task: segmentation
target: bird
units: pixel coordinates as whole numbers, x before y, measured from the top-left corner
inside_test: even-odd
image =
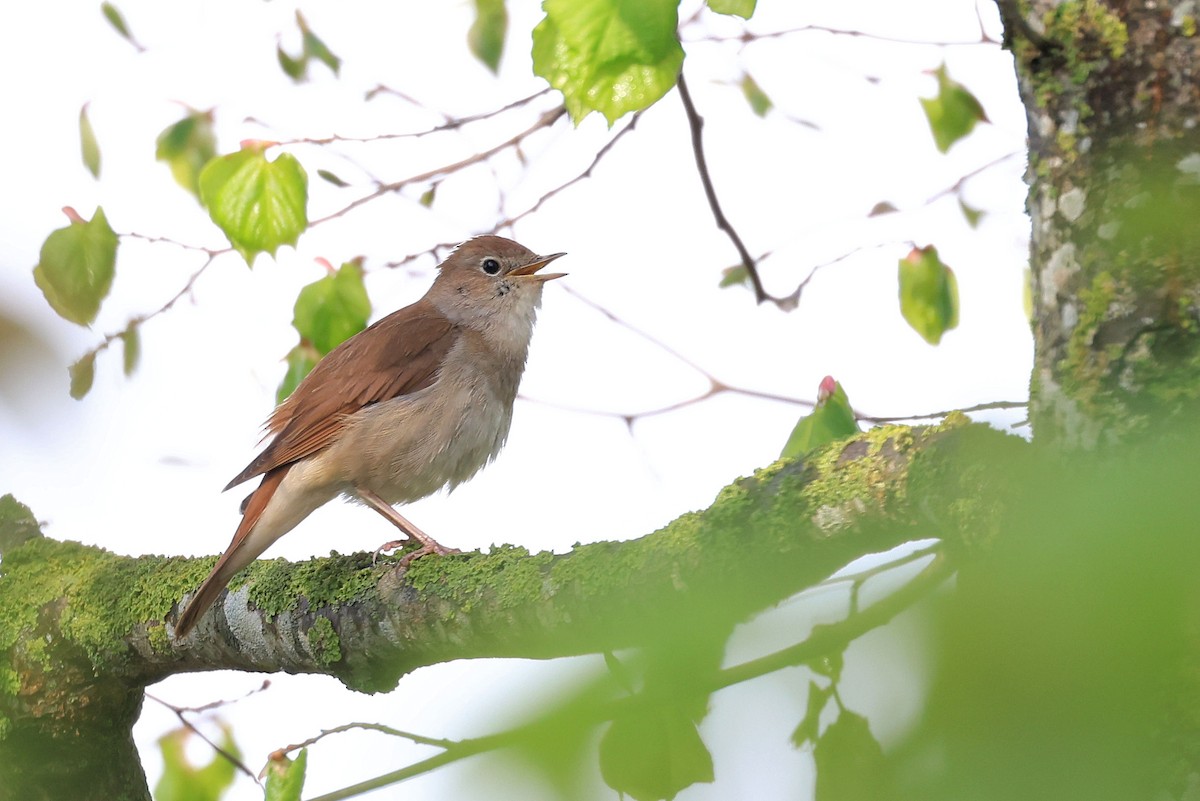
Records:
[[[177,618],[175,636],[185,638],[235,575],[320,506],[340,496],[365,504],[385,517],[421,547],[403,557],[402,566],[423,555],[452,553],[392,508],[466,482],[499,453],[509,433],[513,409],[545,283],[566,274],[538,272],[565,253],[540,256],[511,239],[485,234],[465,241],[447,256],[424,297],[388,315],[332,349],[270,415],[264,427],[271,442],[225,487],[225,491],[261,475],[260,483],[241,505],[242,518],[228,547]]]

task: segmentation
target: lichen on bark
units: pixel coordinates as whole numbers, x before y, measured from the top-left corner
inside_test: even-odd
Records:
[[[1031,271],[1033,278],[1035,366],[1031,382],[1031,418],[1038,438],[1084,448],[1122,441],[1150,427],[1192,414],[1200,400],[1200,231],[1200,170],[1200,91],[1197,80],[1200,43],[1184,34],[1183,3],[1165,5],[1139,0],[1118,5],[1091,0],[1062,3],[1040,0],[1023,5],[1001,0],[1007,14],[1020,13],[1030,34],[1012,33],[1012,44],[1019,84],[1027,111],[1030,146]]]

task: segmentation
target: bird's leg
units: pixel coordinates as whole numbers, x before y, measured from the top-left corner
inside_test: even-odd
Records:
[[[384,551],[393,549],[414,540],[422,543],[420,548],[402,557],[399,566],[404,567],[416,559],[429,554],[443,555],[461,553],[458,549],[448,548],[440,544],[403,516],[379,496],[370,490],[362,487],[355,487],[356,496],[388,520],[406,535],[405,539],[391,541],[380,546],[375,552],[375,558]]]

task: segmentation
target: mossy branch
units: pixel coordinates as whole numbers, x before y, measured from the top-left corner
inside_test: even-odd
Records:
[[[210,568],[211,558],[124,557],[75,543],[34,538],[5,552],[0,583],[0,757],[29,731],[64,745],[91,738],[98,726],[133,726],[144,686],[173,673],[219,669],[328,674],[359,691],[388,691],[409,670],[447,660],[488,656],[542,658],[607,651],[668,640],[686,626],[723,629],[818,582],[859,555],[880,551],[914,538],[938,535],[939,522],[964,513],[961,496],[974,496],[962,482],[979,473],[940,465],[933,454],[966,435],[1012,442],[1014,438],[958,420],[934,427],[883,427],[819,450],[800,461],[776,463],[725,488],[709,509],[688,514],[640,540],[586,544],[558,556],[505,545],[488,553],[419,560],[403,571],[389,559],[373,565],[370,554],[337,555],[303,562],[261,561],[245,571],[187,639],[174,640],[171,628],[183,601]],[[909,489],[914,481],[957,496],[911,503]],[[930,481],[914,478],[914,466],[928,461]],[[977,450],[959,454],[975,460]]]

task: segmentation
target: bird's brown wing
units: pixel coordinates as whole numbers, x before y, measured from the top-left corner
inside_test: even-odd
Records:
[[[441,363],[458,336],[457,328],[428,301],[422,300],[389,315],[341,344],[320,361],[294,391],[270,416],[266,428],[275,438],[250,464],[227,485],[228,489],[255,476],[306,457],[329,445],[342,429],[348,416],[369,405],[414,392],[429,386],[436,380]]]

